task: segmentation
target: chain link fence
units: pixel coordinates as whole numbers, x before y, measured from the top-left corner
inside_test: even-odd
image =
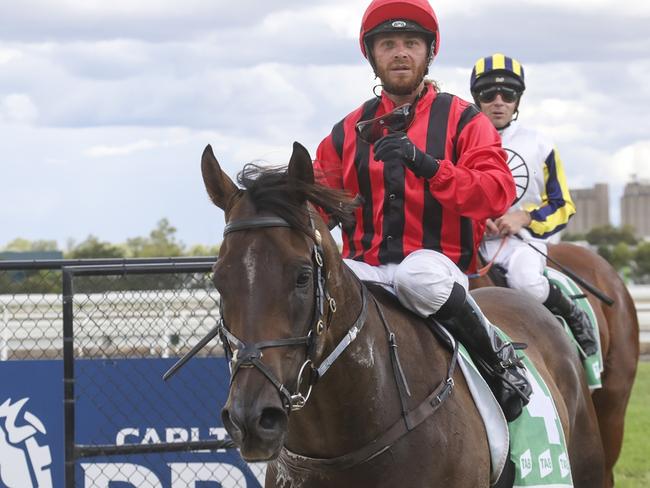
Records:
[[[58,455],[50,442],[52,479],[65,479],[65,487],[106,488],[116,486],[169,487],[174,488],[211,486],[234,487],[261,486],[265,467],[245,464],[228,441],[220,420],[220,410],[226,400],[229,383],[228,369],[219,344],[214,340],[165,384],[161,376],[176,360],[188,351],[218,323],[217,295],[210,281],[210,269],[214,258],[157,260],[98,260],[22,263],[0,262],[0,364],[45,366],[47,376],[54,368],[60,376],[61,422],[64,426],[65,452]],[[33,461],[31,480],[36,480],[35,470]]]

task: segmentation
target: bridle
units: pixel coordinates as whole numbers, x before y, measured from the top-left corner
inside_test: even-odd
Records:
[[[218,325],[162,376],[165,380],[170,377],[213,338],[219,336],[231,369],[231,385],[241,368],[257,368],[275,387],[279,393],[287,413],[302,409],[310,397],[313,385],[323,376],[336,360],[356,338],[364,326],[368,313],[368,292],[365,284],[360,283],[362,301],[361,308],[357,318],[337,345],[316,368],[313,363],[316,341],[313,335],[319,336],[326,331],[336,310],[336,303],[328,292],[322,240],[310,213],[310,224],[313,234],[313,245],[311,250],[314,281],[314,312],[308,332],[305,336],[262,341],[248,345],[230,332],[221,313]],[[377,300],[373,298],[377,313],[387,333],[391,362],[401,404],[401,417],[374,440],[351,452],[332,458],[312,458],[293,452],[283,446],[278,457],[285,465],[294,469],[311,469],[321,471],[342,470],[368,461],[388,450],[394,443],[413,430],[439,409],[452,392],[454,385],[453,377],[458,357],[458,343],[448,338],[437,323],[430,324],[431,329],[444,342],[449,342],[453,352],[446,376],[427,397],[414,408],[408,409],[408,398],[411,394],[399,360],[396,336],[392,331]],[[305,346],[307,350],[306,359],[300,368],[293,393],[285,386],[262,360],[264,348]],[[227,224],[224,230],[224,237],[229,233],[275,227],[292,227],[285,219],[275,216],[266,216],[238,220]],[[310,374],[305,394],[301,392],[302,375],[308,370]],[[326,303],[329,311],[328,318],[324,319]]]
[[[256,368],[273,384],[280,394],[284,408],[289,412],[299,410],[304,407],[317,380],[323,376],[341,354],[355,339],[365,324],[367,313],[367,291],[365,286],[362,287],[362,304],[358,317],[331,353],[322,361],[318,367],[314,367],[314,357],[317,341],[316,337],[320,336],[328,329],[336,309],[336,302],[327,289],[324,255],[321,236],[310,213],[310,225],[314,236],[311,252],[313,274],[314,300],[314,308],[311,323],[305,336],[276,339],[247,344],[234,335],[228,328],[223,317],[223,307],[221,301],[219,305],[220,315],[219,323],[167,372],[162,378],[168,379],[213,338],[218,335],[229,363],[231,372],[230,385],[241,368]],[[307,350],[306,358],[298,372],[295,389],[291,392],[262,360],[264,348],[305,346]],[[226,225],[223,233],[224,237],[231,233],[247,230],[282,227],[293,227],[284,219],[277,216],[266,216],[237,220]],[[306,372],[310,372],[305,393],[301,391],[303,376]],[[329,311],[325,319],[325,306]]]

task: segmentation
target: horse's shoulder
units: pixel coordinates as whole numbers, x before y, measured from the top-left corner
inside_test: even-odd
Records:
[[[384,312],[404,314],[410,318],[422,320],[416,315],[401,304],[395,294],[379,283],[371,282],[365,282],[365,284],[373,298],[384,311]]]
[[[381,303],[388,302],[399,303],[395,294],[390,291],[384,286],[379,283],[366,281],[364,283],[370,293],[375,299]]]

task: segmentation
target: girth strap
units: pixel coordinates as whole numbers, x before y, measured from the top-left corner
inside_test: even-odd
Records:
[[[373,299],[378,313],[388,336],[389,346],[389,350],[393,372],[397,387],[401,405],[402,414],[407,430],[412,430],[412,426],[409,424],[408,409],[408,398],[411,394],[405,375],[399,359],[398,346],[395,333],[391,331],[389,327],[383,311],[378,302],[373,295]]]

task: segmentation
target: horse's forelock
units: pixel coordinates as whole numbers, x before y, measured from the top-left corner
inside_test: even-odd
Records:
[[[239,183],[246,191],[248,197],[258,211],[268,211],[285,219],[295,228],[310,235],[312,231],[308,223],[306,201],[323,209],[329,214],[343,222],[349,221],[352,217],[352,211],[359,203],[344,191],[334,189],[315,183],[309,183],[290,177],[286,167],[263,167],[253,163],[249,163],[242,169],[237,178]]]

